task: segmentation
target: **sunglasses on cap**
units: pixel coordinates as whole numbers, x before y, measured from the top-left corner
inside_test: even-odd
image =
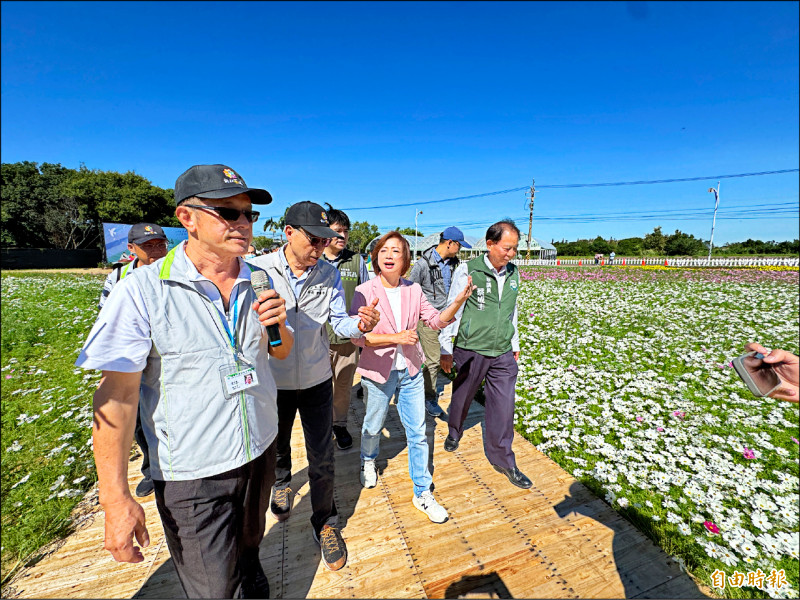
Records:
[[[314,236],[309,235],[306,231],[300,228],[299,229],[304,235],[312,246],[321,246],[319,245],[327,246],[330,242],[330,238],[322,238]]]
[[[251,223],[256,222],[260,214],[258,211],[246,210],[240,210],[235,208],[210,206],[191,204],[183,204],[183,206],[200,209],[210,210],[215,212],[223,219],[230,222],[235,222],[239,220],[240,215],[244,215],[247,220]]]

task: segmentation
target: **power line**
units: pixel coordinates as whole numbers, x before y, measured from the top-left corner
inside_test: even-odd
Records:
[[[703,177],[677,178],[658,180],[649,180],[626,182],[598,183],[570,184],[557,184],[540,186],[541,188],[558,189],[572,188],[640,185],[670,183],[696,181],[715,179],[726,179],[769,175],[782,174],[800,171],[800,169],[785,169],[783,170],[768,171],[725,175],[718,175]]]
[[[640,185],[644,185],[670,183],[750,177],[791,173],[800,171],[800,169],[785,169],[780,170],[746,173],[697,177],[619,182],[561,184],[541,185],[539,189],[559,189]],[[437,200],[421,201],[415,201],[390,205],[381,205],[361,207],[345,207],[338,210],[372,210],[436,204],[498,195],[528,190],[528,186],[513,188],[492,192]]]
[[[538,221],[569,223],[577,224],[583,223],[624,222],[646,221],[656,219],[661,219],[667,221],[694,221],[708,217],[714,209],[688,209],[674,212],[664,211],[632,212],[627,214],[613,213],[605,215],[570,215],[555,217],[537,217]],[[800,209],[796,207],[781,207],[753,210],[748,206],[728,207],[724,210],[720,208],[720,218],[727,220],[762,220],[780,218],[786,218],[786,215],[798,215]],[[494,223],[496,219],[486,220],[454,222],[431,223],[427,226],[435,228],[453,225],[466,228],[482,226]],[[518,222],[524,221],[528,215],[516,215],[513,219]],[[748,210],[736,210],[744,208]]]

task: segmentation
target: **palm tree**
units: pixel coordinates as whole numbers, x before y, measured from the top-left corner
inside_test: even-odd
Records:
[[[281,243],[283,243],[283,233],[285,226],[285,216],[281,216],[280,218],[276,219],[273,217],[268,218],[264,223],[263,228],[265,232],[269,232],[270,236],[274,238],[274,234],[277,230],[280,235]]]

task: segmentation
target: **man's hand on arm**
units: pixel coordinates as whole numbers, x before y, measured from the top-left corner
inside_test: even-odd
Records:
[[[99,501],[105,512],[105,548],[110,551],[116,561],[137,563],[144,560],[143,554],[133,542],[133,537],[143,548],[149,545],[149,535],[145,525],[145,514],[143,508],[131,497],[127,479],[129,458],[138,407],[141,372],[127,373],[112,371],[103,371],[103,376],[94,395],[93,444],[98,476]]]

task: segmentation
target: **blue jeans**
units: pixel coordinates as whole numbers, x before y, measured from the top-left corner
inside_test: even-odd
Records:
[[[397,407],[405,432],[408,446],[409,472],[414,485],[415,497],[430,489],[432,479],[428,466],[428,445],[426,435],[423,374],[420,370],[415,377],[410,377],[408,370],[392,370],[386,383],[381,384],[362,377],[362,385],[365,390],[366,412],[362,428],[361,443],[361,460],[374,460],[378,457],[380,438],[388,409],[390,398],[397,392]]]

